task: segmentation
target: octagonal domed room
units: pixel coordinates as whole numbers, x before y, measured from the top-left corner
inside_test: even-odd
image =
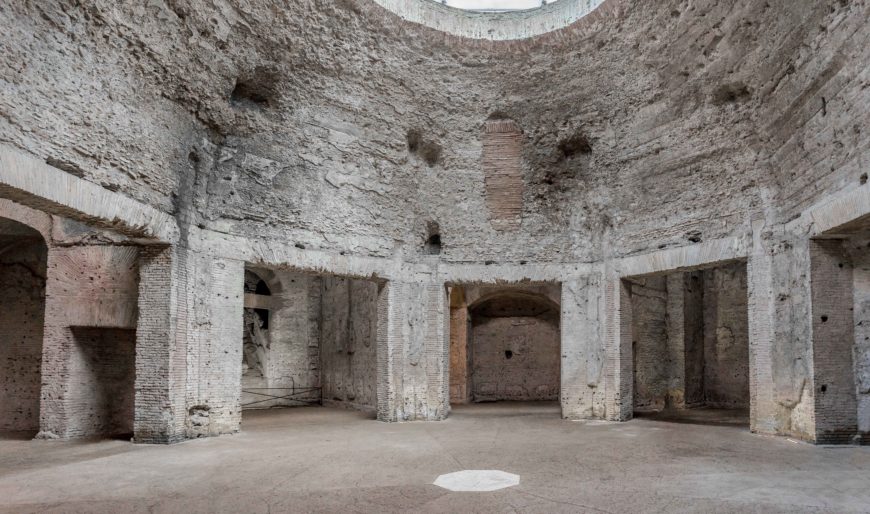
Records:
[[[870,2],[863,0],[174,0],[0,0],[0,512],[869,512],[870,497]]]

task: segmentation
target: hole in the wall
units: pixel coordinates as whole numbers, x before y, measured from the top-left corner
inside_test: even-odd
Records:
[[[508,359],[512,359],[513,355],[513,353],[511,350],[507,350],[503,353],[505,353],[505,358]]]
[[[262,107],[267,107],[270,102],[269,97],[263,89],[259,88],[255,85],[244,82],[237,82],[232,92],[231,97],[232,103],[240,104],[249,102]]]
[[[279,80],[278,74],[275,72],[262,67],[258,67],[248,74],[237,78],[234,88],[230,96],[231,103],[237,106],[244,107],[266,108],[275,105],[277,98],[277,87]]]
[[[569,159],[577,155],[588,154],[592,152],[591,144],[588,138],[582,133],[577,133],[561,141],[558,145],[558,147],[564,159]]]
[[[487,120],[506,120],[513,119],[511,115],[504,111],[494,111],[488,116]]]
[[[698,243],[702,241],[702,233],[698,231],[691,231],[693,232],[688,232],[686,235],[687,240],[693,243]]]
[[[828,321],[828,316],[826,315],[822,315],[821,317],[821,321],[824,323]]]
[[[428,238],[426,246],[427,246],[427,254],[433,255],[440,254],[441,248],[441,239],[439,234],[433,234]]]
[[[428,255],[437,255],[441,253],[442,242],[439,223],[430,220],[427,224],[427,228],[426,241],[424,245],[424,253]]]
[[[712,94],[712,102],[716,105],[723,105],[732,103],[745,102],[751,97],[751,93],[748,87],[745,84],[738,82],[720,85]]]
[[[827,385],[822,385],[820,388],[820,392],[825,393],[827,390]]]
[[[867,183],[868,181],[868,174],[866,173],[862,173],[859,178],[860,184],[863,185]]]
[[[426,162],[429,167],[433,167],[439,161],[442,151],[441,146],[424,138],[423,133],[417,129],[410,129],[406,136],[408,149],[410,153],[418,156]]]
[[[294,246],[299,249],[306,249],[306,246],[304,244],[300,243],[295,243],[295,245]]]

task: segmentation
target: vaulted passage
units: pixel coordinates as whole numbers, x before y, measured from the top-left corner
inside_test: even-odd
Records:
[[[323,275],[306,274],[283,270],[248,268],[245,272],[245,296],[242,374],[242,408],[246,410],[318,404],[353,408],[373,415],[377,407],[377,368],[376,349],[378,284],[370,281]]]
[[[32,436],[38,431],[41,387],[41,372],[47,253],[46,243],[39,232],[23,224],[0,217],[0,432],[22,432]]]
[[[560,314],[558,305],[552,298],[558,298],[558,286],[524,287],[500,287],[453,286],[450,291],[451,299],[450,368],[451,403],[455,405],[474,402],[511,401],[555,401],[559,399],[560,381]]]
[[[633,408],[636,416],[653,416],[659,419],[678,420],[702,423],[748,424],[750,402],[748,308],[746,264],[741,262],[702,270],[626,279],[631,301],[632,366],[633,374]]]

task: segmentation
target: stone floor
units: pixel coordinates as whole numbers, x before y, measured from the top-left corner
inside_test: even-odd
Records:
[[[0,512],[456,512],[782,512],[870,512],[870,447],[816,447],[782,438],[760,437],[736,426],[709,426],[638,419],[624,424],[562,421],[554,405],[484,404],[456,408],[449,421],[433,423],[383,424],[351,411],[314,407],[246,413],[242,434],[192,441],[172,446],[140,446],[123,441],[81,442],[32,441],[11,437],[0,440]],[[519,486],[492,492],[450,492],[431,484],[441,474],[468,469],[496,469],[520,475]]]
[[[653,412],[635,412],[633,417],[657,421],[706,425],[713,426],[736,426],[749,427],[750,423],[749,413],[748,409],[727,409],[705,408],[692,408],[694,409],[668,410]]]

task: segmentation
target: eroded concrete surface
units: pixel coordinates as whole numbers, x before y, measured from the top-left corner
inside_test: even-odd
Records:
[[[705,426],[637,420],[621,424],[561,421],[556,404],[508,404],[458,406],[447,422],[384,425],[353,411],[314,407],[244,413],[243,433],[165,447],[135,445],[121,440],[96,443],[49,442],[3,439],[0,443],[0,512],[33,512],[425,512],[783,512],[867,512],[870,501],[870,448],[831,448],[754,435],[742,428]],[[466,469],[497,469],[521,475],[520,485],[491,493],[451,493],[432,484],[438,475]]]

